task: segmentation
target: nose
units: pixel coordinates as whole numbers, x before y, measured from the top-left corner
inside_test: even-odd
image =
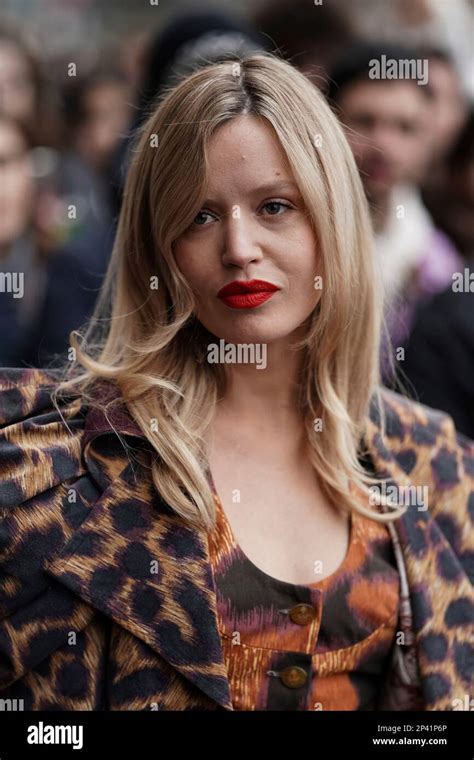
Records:
[[[263,256],[261,246],[257,238],[257,234],[256,225],[240,210],[237,217],[231,214],[227,217],[224,228],[224,235],[222,261],[225,266],[235,266],[243,268],[250,263],[261,260]]]
[[[384,124],[379,126],[373,131],[372,138],[373,144],[377,149],[383,153],[384,157],[388,157],[393,153],[394,147],[397,143],[397,139],[398,137],[396,127],[390,124]]]

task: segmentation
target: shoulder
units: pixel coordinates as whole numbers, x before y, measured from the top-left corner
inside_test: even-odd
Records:
[[[397,458],[404,471],[409,475],[420,474],[439,488],[457,484],[462,479],[468,487],[474,490],[474,441],[457,430],[453,419],[448,413],[431,407],[393,391],[384,388],[381,392],[382,407],[385,415],[385,444]]]
[[[47,371],[31,368],[0,369],[0,509],[5,511],[38,494],[44,492],[63,481],[76,476],[82,472],[81,453],[81,441],[84,431],[85,411],[80,397],[60,401],[55,405],[52,396],[59,379],[57,371]]]
[[[432,449],[438,446],[459,447],[472,454],[474,450],[474,442],[457,430],[453,418],[445,411],[433,408],[407,396],[383,387],[380,395],[386,422],[386,434],[389,439],[396,439]],[[380,421],[378,414],[375,418]]]
[[[434,519],[458,556],[462,556],[472,576],[472,560],[474,549],[474,441],[458,431],[451,416],[443,411],[430,407],[384,388],[381,394],[387,421],[384,443],[387,454],[396,464],[399,472],[415,486],[425,489],[428,511]]]
[[[12,419],[21,414],[25,416],[48,403],[48,398],[57,381],[57,373],[34,368],[0,368],[0,425],[5,425]]]

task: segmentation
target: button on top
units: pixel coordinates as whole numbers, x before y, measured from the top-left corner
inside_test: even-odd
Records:
[[[292,688],[299,688],[305,684],[307,680],[308,676],[306,672],[303,668],[296,666],[289,666],[280,672],[279,676],[281,680],[287,687]]]
[[[296,605],[290,609],[289,614],[290,617],[293,622],[299,625],[307,625],[315,618],[316,614],[316,609],[311,605],[302,603]]]

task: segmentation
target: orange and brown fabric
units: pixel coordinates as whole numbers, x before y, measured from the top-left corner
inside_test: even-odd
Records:
[[[388,667],[397,629],[400,587],[398,571],[387,526],[353,512],[351,518],[350,542],[344,561],[334,574],[306,585],[296,585],[272,577],[256,566],[244,553],[235,539],[209,470],[208,477],[213,491],[217,515],[216,527],[209,534],[209,552],[216,585],[218,624],[230,685],[232,702],[234,710],[376,710],[384,674]]]

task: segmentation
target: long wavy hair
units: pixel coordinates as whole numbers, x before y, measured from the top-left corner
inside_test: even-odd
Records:
[[[369,507],[370,487],[383,481],[371,477],[359,460],[365,427],[371,404],[376,404],[383,432],[385,426],[379,367],[380,338],[383,321],[380,276],[374,260],[372,232],[367,205],[354,159],[339,123],[319,90],[290,64],[269,53],[257,53],[204,66],[162,94],[141,127],[133,149],[113,253],[93,317],[84,330],[71,333],[72,358],[53,395],[56,404],[60,393],[76,391],[93,404],[95,383],[101,379],[116,383],[131,415],[156,452],[151,464],[152,482],[171,508],[189,522],[210,529],[215,523],[215,506],[207,475],[206,433],[213,418],[215,404],[226,392],[226,367],[203,360],[208,343],[217,339],[196,320],[194,294],[177,267],[172,244],[192,222],[206,196],[207,170],[206,149],[217,127],[238,116],[249,114],[263,117],[273,126],[304,200],[320,251],[323,283],[321,297],[309,320],[309,328],[299,348],[304,351],[297,403],[303,414],[311,461],[326,493],[342,507],[382,521],[398,518],[405,508],[380,511]],[[322,420],[322,432],[315,432],[314,420]],[[353,486],[368,498],[354,498]]]

